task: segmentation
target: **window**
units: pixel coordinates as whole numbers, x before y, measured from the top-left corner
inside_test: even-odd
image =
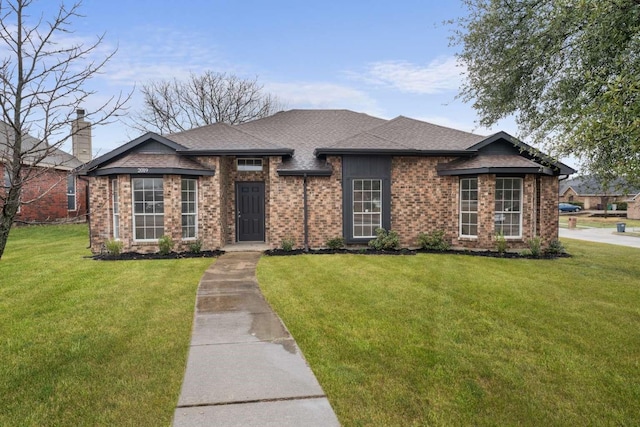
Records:
[[[76,211],[76,177],[73,175],[68,175],[67,180],[67,209],[70,211]]]
[[[237,160],[237,170],[240,171],[263,171],[263,160],[259,158],[241,158]]]
[[[118,183],[118,179],[111,179],[112,197],[112,203],[113,225],[113,238],[117,240],[119,239],[120,218],[119,211],[119,196],[118,192],[119,190]]]
[[[4,170],[4,187],[6,188],[10,188],[11,184],[11,177],[9,171],[5,165]]]
[[[375,230],[382,227],[382,180],[378,179],[353,179],[353,238],[371,238],[375,237]]]
[[[182,239],[195,239],[197,236],[196,218],[197,218],[197,179],[192,179],[182,178],[181,202],[182,206],[181,208],[182,216]]]
[[[163,178],[146,178],[133,178],[133,197],[134,213],[133,217],[134,225],[135,240],[157,241],[164,233],[164,227]]]
[[[521,236],[522,186],[522,178],[496,178],[495,211],[495,227],[496,233],[500,233],[506,237],[516,238]]]
[[[478,182],[477,178],[464,178],[460,180],[460,236],[465,237],[477,237],[478,221]]]

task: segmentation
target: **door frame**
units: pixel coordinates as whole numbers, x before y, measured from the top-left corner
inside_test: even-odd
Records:
[[[234,211],[235,221],[235,238],[236,243],[249,242],[265,242],[266,230],[266,186],[264,181],[235,181],[235,207]],[[240,201],[240,194],[239,190],[242,185],[257,185],[261,186],[262,208],[261,222],[262,226],[262,240],[240,240],[240,215],[239,211]]]

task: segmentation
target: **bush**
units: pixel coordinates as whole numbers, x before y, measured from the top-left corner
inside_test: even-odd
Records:
[[[160,254],[165,255],[169,254],[172,250],[175,244],[171,237],[167,235],[163,235],[158,241]]]
[[[295,244],[294,238],[289,236],[289,237],[284,238],[281,243],[281,249],[287,252],[292,251]]]
[[[496,249],[498,253],[503,254],[506,252],[507,246],[507,241],[502,232],[498,232],[495,237],[495,241]]]
[[[188,244],[188,248],[189,252],[194,253],[200,253],[202,249],[202,242],[199,238],[198,240],[191,242]]]
[[[627,202],[618,202],[616,203],[617,207],[617,210],[626,210],[628,209],[628,205]]]
[[[545,250],[545,254],[554,255],[564,254],[566,251],[564,247],[560,241],[556,239],[556,240],[551,241],[549,245]]]
[[[530,254],[535,257],[539,257],[540,256],[542,251],[541,249],[542,241],[540,237],[536,236],[528,241],[529,246]]]
[[[575,201],[570,201],[572,202],[567,202],[572,205],[578,206],[582,209],[580,210],[584,210],[584,204],[583,202]]]
[[[391,250],[396,249],[399,245],[399,238],[398,234],[394,231],[388,231],[383,228],[378,228],[375,230],[376,234],[376,238],[368,242],[369,246],[377,250]]]
[[[112,239],[105,242],[105,246],[108,254],[110,255],[117,256],[121,254],[122,252],[123,246],[123,242],[119,240],[116,240]]]
[[[447,251],[450,246],[449,242],[445,240],[445,232],[442,230],[437,230],[430,233],[420,233],[418,237],[418,244],[422,249],[440,251]]]
[[[329,239],[326,243],[326,245],[329,249],[336,250],[343,248],[345,244],[344,238],[340,237],[334,237],[336,238]]]

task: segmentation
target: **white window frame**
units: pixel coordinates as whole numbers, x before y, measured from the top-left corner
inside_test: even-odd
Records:
[[[507,239],[522,239],[523,205],[523,178],[517,177],[497,177],[496,180],[495,203],[494,218],[496,234],[500,233]],[[518,219],[517,223],[518,229],[518,234],[504,234],[503,222],[506,215],[513,215],[518,214]],[[506,181],[510,181],[511,183],[518,182],[519,184],[517,188],[513,186],[503,191],[510,191],[512,196],[508,198],[504,198],[505,192],[502,198],[498,199],[498,180]],[[519,199],[517,205],[513,196],[514,190],[519,193]],[[498,209],[500,203],[503,209]],[[513,210],[514,204],[517,210]]]
[[[67,211],[77,211],[77,187],[76,176],[70,173],[67,177]],[[72,208],[70,208],[71,204],[70,201],[72,197],[73,200]],[[71,182],[73,187],[70,191],[71,185],[70,187]]]
[[[160,237],[165,234],[164,219],[164,181],[162,177],[132,177],[131,182],[132,212],[133,234],[134,241],[139,242],[157,242]],[[139,218],[144,220],[143,229],[146,230],[147,224],[146,225],[147,218],[153,217],[154,224],[160,215],[162,219],[162,232],[158,233],[155,224],[152,228],[154,229],[154,236],[151,238],[141,239],[137,237],[137,222]],[[155,199],[156,191],[153,191],[154,184],[152,187],[152,200],[144,200],[145,183],[144,185],[145,180],[159,180],[162,184],[162,210],[160,213],[157,209],[160,202]],[[135,189],[135,180],[143,180],[143,200],[137,202],[135,201],[136,193],[140,191]],[[144,208],[145,212],[140,212],[136,213],[136,203],[141,203]],[[150,210],[150,212],[145,211]]]
[[[383,214],[383,179],[352,179],[352,238],[354,239],[375,238],[375,230],[378,228],[382,228]],[[378,215],[379,219],[378,224],[373,227],[371,235],[356,235],[356,215],[360,215],[372,217]],[[362,183],[361,189],[357,191],[362,192],[362,200],[356,200],[356,183],[357,181]],[[379,206],[376,207],[373,196],[375,192],[379,193]],[[377,208],[377,210],[370,211],[365,208],[365,204],[369,204],[372,208]],[[356,203],[361,203],[362,207],[360,211],[356,210]],[[379,184],[377,190],[373,190],[373,183],[375,182]],[[369,189],[364,189],[365,185],[365,181],[369,183]],[[369,200],[365,200],[365,193],[370,195]]]
[[[119,199],[119,187],[117,178],[113,178],[111,181],[112,195],[112,219],[113,229],[112,233],[115,240],[120,240],[120,235],[119,231],[120,225]]]
[[[242,172],[261,172],[263,169],[263,158],[237,158],[236,163],[237,171]]]
[[[459,179],[459,236],[465,238],[477,238],[478,222],[478,211],[479,197],[478,177],[469,177]],[[475,225],[476,233],[474,234],[464,234],[463,232],[465,224],[470,227]],[[475,223],[469,221],[464,222],[465,215],[472,215],[475,214],[476,219]],[[471,206],[470,202],[475,201],[475,209],[464,209],[465,200],[469,202],[469,206]],[[464,189],[463,182],[468,181],[470,184],[468,189]],[[475,189],[472,189],[471,182],[475,182]],[[471,197],[474,191],[475,193],[475,200]],[[465,195],[470,196],[465,199]]]
[[[194,178],[181,178],[181,215],[182,237],[183,240],[196,240],[198,237],[198,179]],[[193,236],[185,236],[185,231],[192,226],[185,226],[184,222],[186,217],[193,217]],[[185,190],[184,185],[185,182],[193,183],[193,189],[189,189]],[[185,199],[185,195],[192,195],[193,200]],[[189,211],[189,204],[193,203],[193,211]]]

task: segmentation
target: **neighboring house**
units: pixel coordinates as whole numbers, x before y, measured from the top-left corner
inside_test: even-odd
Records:
[[[631,198],[632,199],[627,200],[627,219],[640,219],[640,192]]]
[[[34,160],[29,156],[25,157],[28,163],[23,167],[31,169],[29,178],[24,184],[21,197],[22,203],[14,220],[19,223],[45,223],[72,220],[86,220],[87,206],[87,193],[88,183],[85,177],[78,177],[73,171],[91,159],[91,128],[89,123],[84,120],[84,110],[78,110],[78,117],[74,122],[72,127],[74,133],[72,142],[74,155],[69,154],[59,149],[48,147],[41,141],[28,134],[23,137],[23,150],[32,152],[36,154],[48,150],[49,154],[42,160],[33,165]],[[0,190],[3,194],[10,185],[10,175],[3,160],[9,154],[11,149],[5,141],[9,140],[6,135],[11,135],[8,126],[0,121],[0,173],[2,177],[2,184]],[[0,200],[0,210],[2,207],[2,200]]]
[[[94,253],[102,250],[107,239],[121,239],[125,251],[149,252],[158,250],[158,238],[167,234],[177,243],[176,250],[186,250],[190,241],[201,240],[203,249],[214,249],[241,242],[265,242],[272,247],[279,247],[284,239],[293,239],[297,247],[322,247],[331,238],[343,237],[348,244],[366,245],[378,227],[398,231],[403,247],[415,246],[419,233],[442,230],[453,247],[493,249],[496,233],[502,232],[512,248],[527,248],[529,239],[539,235],[546,244],[558,237],[558,178],[576,172],[568,166],[532,154],[535,150],[504,132],[485,137],[402,117],[386,120],[346,110],[291,110],[239,125],[214,124],[171,135],[146,134],[92,161],[82,172],[90,177],[91,245]]]
[[[559,190],[560,202],[572,203],[577,202],[582,203],[584,209],[600,210],[604,210],[608,205],[620,202],[625,202],[630,198],[639,193],[640,189],[630,188],[622,179],[617,179],[610,183],[605,187],[596,179],[592,177],[584,176],[574,178],[561,182]]]

